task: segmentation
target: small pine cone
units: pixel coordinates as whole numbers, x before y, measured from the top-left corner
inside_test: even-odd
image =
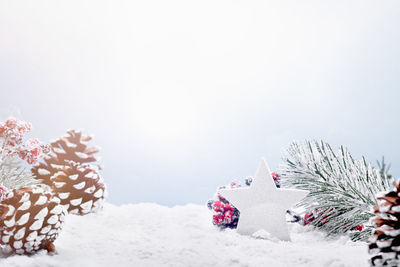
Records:
[[[33,168],[32,173],[46,184],[52,187],[53,191],[58,194],[61,200],[61,204],[66,206],[68,212],[76,214],[83,215],[101,208],[106,192],[106,187],[99,174],[100,166],[92,163],[98,161],[93,155],[100,150],[97,148],[87,148],[87,143],[92,138],[88,136],[83,136],[81,132],[70,130],[67,136],[62,137],[51,143],[52,153],[49,157],[45,158],[43,162]]]
[[[377,215],[371,219],[372,224],[376,227],[370,238],[369,253],[373,255],[370,261],[372,266],[400,266],[400,198],[399,194],[400,190],[400,184],[394,183],[395,189],[378,198],[378,205],[374,205],[374,213]]]
[[[25,188],[15,189],[7,194],[7,199],[1,201],[0,208],[0,244],[4,245],[7,251],[19,254],[32,254],[42,249],[46,249],[50,252],[54,251],[54,242],[61,230],[65,217],[67,213],[64,207],[60,203],[60,199],[54,195],[48,187],[44,185],[35,185],[30,188]]]

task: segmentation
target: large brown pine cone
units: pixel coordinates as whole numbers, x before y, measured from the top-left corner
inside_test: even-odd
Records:
[[[376,227],[370,239],[369,249],[369,253],[373,255],[370,262],[372,266],[400,266],[400,198],[399,194],[400,190],[400,184],[394,183],[395,189],[377,198],[379,204],[374,206],[374,211],[377,216],[371,219],[372,223]]]
[[[31,254],[44,248],[50,252],[55,250],[53,243],[57,237],[62,228],[65,216],[67,213],[64,207],[60,204],[60,199],[51,192],[49,187],[42,185],[35,185],[30,188],[25,188],[15,189],[7,194],[7,199],[1,201],[0,208],[0,244],[5,245],[6,250],[20,254]]]
[[[70,130],[67,136],[62,137],[51,143],[52,150],[52,154],[41,163],[32,169],[33,174],[39,179],[42,179],[44,183],[52,187],[53,191],[57,194],[61,200],[61,204],[67,208],[68,212],[81,215],[94,211],[101,207],[105,197],[106,191],[106,187],[99,174],[100,165],[91,163],[97,163],[97,159],[93,156],[100,149],[93,147],[87,149],[87,143],[92,138],[88,136],[83,136],[81,132]]]

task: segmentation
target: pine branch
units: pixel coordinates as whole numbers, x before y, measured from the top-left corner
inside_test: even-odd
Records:
[[[5,187],[10,190],[14,189],[18,189],[24,187],[29,187],[33,185],[41,182],[41,180],[35,179],[34,175],[29,171],[27,171],[21,166],[20,161],[11,157],[4,157],[0,161],[0,185]]]
[[[392,178],[386,171],[379,171],[367,163],[365,159],[355,160],[344,146],[340,148],[337,155],[326,142],[307,141],[302,143],[293,143],[284,155],[284,164],[279,168],[283,186],[293,187],[309,191],[308,195],[298,204],[314,214],[311,223],[331,235],[342,234],[350,231],[353,240],[366,240],[370,234],[371,228],[365,225],[374,214],[370,212],[370,208],[377,203],[375,195],[379,192],[389,190]],[[364,230],[360,232],[352,231],[359,225],[364,225]]]

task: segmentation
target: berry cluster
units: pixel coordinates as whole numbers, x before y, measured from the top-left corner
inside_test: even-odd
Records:
[[[0,122],[0,137],[4,138],[5,140],[5,145],[8,146],[14,146],[19,145],[23,142],[23,138],[25,134],[31,130],[32,126],[29,122],[20,121],[14,118],[10,118],[5,122]]]
[[[221,228],[221,229],[228,228],[236,228],[239,218],[240,212],[233,206],[224,198],[217,192],[216,200],[208,200],[208,208],[214,211],[213,220],[213,224]],[[229,185],[230,189],[241,187],[241,186],[238,182],[234,181]],[[228,186],[221,186],[218,190],[226,188]]]
[[[3,156],[18,156],[29,164],[34,164],[43,157],[50,152],[50,146],[43,144],[37,139],[31,139],[24,143],[23,142],[24,135],[31,130],[32,127],[30,123],[15,119],[16,118],[10,118],[4,122],[0,122],[0,139],[2,139],[0,152],[1,152]]]
[[[320,223],[325,224],[329,221],[329,217],[333,210],[332,209],[323,211],[321,211],[317,209],[317,210],[311,212],[307,212],[304,216],[303,221],[302,219],[302,224],[305,225],[312,224],[317,218]],[[364,225],[360,224],[362,225],[358,225],[351,229],[352,230],[361,231],[364,229]]]
[[[31,139],[21,146],[18,152],[18,154],[22,160],[26,160],[28,164],[34,164],[45,155],[49,153],[51,148],[47,145],[42,144],[39,140],[35,138],[36,139]]]
[[[222,229],[228,228],[232,228],[232,229],[236,228],[239,220],[240,212],[224,198],[218,193],[220,189],[230,188],[231,189],[242,187],[241,183],[234,181],[228,186],[223,186],[218,188],[217,193],[215,199],[209,200],[207,204],[208,208],[214,212],[213,219],[213,224],[217,226]],[[277,187],[280,188],[280,182],[279,175],[275,173],[272,173],[272,176]],[[245,179],[245,186],[250,186],[252,182],[252,176]]]

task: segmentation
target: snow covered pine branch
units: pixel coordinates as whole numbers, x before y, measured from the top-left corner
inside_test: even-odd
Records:
[[[368,220],[374,215],[371,211],[371,207],[377,204],[376,194],[390,189],[392,178],[387,172],[381,172],[368,164],[364,158],[357,160],[352,157],[347,149],[340,147],[339,153],[335,154],[331,147],[323,141],[308,141],[300,143],[293,142],[284,155],[284,163],[280,168],[281,181],[283,185],[306,190],[310,192],[298,205],[308,211],[308,222],[331,235],[349,233],[353,240],[367,240],[371,234],[372,226],[368,224]]]

